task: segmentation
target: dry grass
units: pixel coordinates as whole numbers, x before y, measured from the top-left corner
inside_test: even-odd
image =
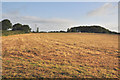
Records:
[[[2,76],[8,78],[18,77],[18,78],[22,77],[23,78],[31,78],[35,77],[44,78],[70,78],[74,77],[87,78],[104,78],[102,77],[109,78],[118,78],[118,35],[102,34],[82,33],[34,33],[36,34],[31,33],[33,34],[28,34],[14,35],[5,37],[2,37],[2,53],[3,59],[2,70]]]

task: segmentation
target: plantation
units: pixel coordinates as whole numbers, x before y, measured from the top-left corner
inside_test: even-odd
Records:
[[[86,33],[32,33],[28,34],[20,34],[16,35],[2,36],[2,74],[3,78],[118,78],[118,68],[119,70],[118,61],[118,35],[112,34],[106,34]]]

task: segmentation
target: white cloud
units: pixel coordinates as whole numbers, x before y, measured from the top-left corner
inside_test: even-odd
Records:
[[[75,20],[66,19],[58,18],[42,18],[35,16],[22,16],[21,12],[20,14],[20,9],[18,9],[14,11],[8,11],[7,13],[3,13],[3,19],[7,19],[6,18],[11,20],[13,24],[18,23],[31,25],[29,26],[34,30],[36,30],[35,24],[38,25],[36,26],[40,28],[39,29],[43,31],[54,30],[67,30],[67,28],[72,26],[72,27],[76,25],[76,26],[83,25],[97,25],[97,24],[101,26],[111,30],[118,31],[118,20],[117,22],[118,18],[117,20],[118,17],[117,6],[115,6],[111,3],[105,3],[105,4],[98,8],[87,13],[87,16],[83,16],[82,20],[81,18],[75,21]]]
[[[103,16],[115,14],[115,10],[117,9],[117,6],[113,6],[113,4],[109,3],[105,3],[105,4],[98,8],[92,11],[88,12],[88,16]]]
[[[17,11],[14,11],[14,13],[13,11],[11,15],[11,13],[7,14],[9,13],[5,14],[5,12],[2,17],[4,18],[2,19],[6,19],[6,18],[11,20],[11,21],[13,24],[18,23],[31,25],[29,26],[34,30],[36,30],[35,24],[38,25],[36,26],[40,28],[40,30],[46,30],[44,31],[53,30],[68,30],[66,29],[72,25],[76,24],[76,21],[67,19],[55,18],[48,19],[44,19],[34,16],[21,16],[20,13],[19,15]]]
[[[104,27],[112,31],[117,31],[118,33],[118,5],[116,4],[117,5],[113,5],[113,3],[105,3],[105,4],[98,8],[91,11],[87,13],[87,17],[86,15],[88,21],[91,23],[99,24]]]

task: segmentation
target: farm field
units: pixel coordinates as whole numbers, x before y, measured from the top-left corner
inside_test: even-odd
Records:
[[[106,34],[85,33],[32,33],[28,34],[23,34],[6,36],[2,36],[2,74],[3,78],[53,78],[118,78],[118,68],[119,70],[118,63],[118,35]]]

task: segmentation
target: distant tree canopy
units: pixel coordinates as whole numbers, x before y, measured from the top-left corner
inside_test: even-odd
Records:
[[[36,30],[37,34],[39,31],[39,27],[37,27],[37,32]]]
[[[0,22],[0,30],[2,30],[2,22]]]
[[[13,31],[18,30],[22,30],[22,24],[18,23],[16,24],[14,24],[12,29]]]
[[[31,27],[30,29],[29,25],[23,25],[22,28],[22,30],[26,32],[30,32],[31,31]]]
[[[112,32],[107,29],[104,28],[100,26],[80,26],[76,27],[73,27],[69,29],[68,27],[67,32],[81,32],[94,33],[114,33],[116,32]]]
[[[104,27],[93,25],[95,26],[81,26],[69,28],[68,27],[67,32],[81,32],[94,33],[111,33],[109,34],[113,33],[111,34],[117,34],[117,32],[113,32],[108,30],[109,29],[102,28]],[[15,24],[12,26],[12,23],[9,21],[11,20],[5,19],[1,21],[0,24],[0,30],[5,30],[12,29],[12,31],[17,31],[15,30],[20,31],[22,31],[26,33],[31,32],[31,27],[30,29],[29,25],[23,25],[19,23]],[[50,31],[50,33],[54,32],[55,33],[63,33],[67,31],[63,31],[61,30],[59,31]],[[39,31],[39,27],[38,26],[36,32],[34,31],[32,32],[38,33]]]
[[[59,31],[50,31],[47,33],[66,33],[66,31],[61,30]]]
[[[11,24],[10,20],[6,19],[2,21],[1,20],[2,26],[2,30],[6,30],[10,28],[12,28],[12,22]],[[0,25],[1,25],[1,24],[0,23]]]
[[[68,27],[67,32],[70,32],[70,29]]]
[[[31,31],[31,28],[29,27],[29,25],[23,25],[19,23],[15,24],[12,26],[12,23],[10,22],[10,20],[7,19],[3,20],[0,23],[1,26],[0,27],[2,26],[2,30],[8,30],[10,28],[12,29],[12,31],[20,30],[20,31],[29,32]],[[1,29],[1,28],[0,29]]]
[[[12,29],[13,31],[17,30],[21,30],[26,32],[30,32],[31,31],[31,27],[30,29],[29,25],[23,25],[19,23],[15,24],[14,24]]]

